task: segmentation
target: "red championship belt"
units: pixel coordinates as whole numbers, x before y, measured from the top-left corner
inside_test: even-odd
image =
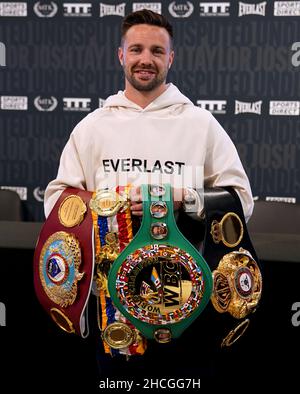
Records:
[[[37,297],[40,303],[46,311],[58,325],[62,329],[70,333],[75,333],[85,338],[88,334],[88,328],[86,312],[86,308],[92,285],[94,266],[94,244],[93,223],[89,205],[93,193],[73,188],[67,188],[62,193],[42,228],[36,247],[34,257],[34,284]]]

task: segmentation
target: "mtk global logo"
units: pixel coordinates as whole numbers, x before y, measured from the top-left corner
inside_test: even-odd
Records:
[[[52,17],[57,13],[58,7],[55,2],[48,2],[42,1],[44,2],[38,1],[39,2],[35,3],[33,8],[35,13],[38,17],[50,18]]]
[[[45,97],[37,96],[34,100],[34,104],[36,108],[40,111],[45,111],[49,112],[54,110],[57,106],[58,102],[56,98],[52,96],[50,97]]]
[[[169,12],[173,17],[178,18],[186,18],[190,16],[193,13],[194,7],[192,3],[188,1],[180,3],[176,2],[178,1],[174,1],[170,3],[168,8]]]
[[[39,202],[43,202],[44,200],[44,196],[45,190],[41,189],[40,187],[36,187],[33,192],[34,198]]]

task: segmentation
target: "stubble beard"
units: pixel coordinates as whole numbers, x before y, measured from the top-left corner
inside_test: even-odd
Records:
[[[125,77],[128,81],[136,90],[144,92],[148,92],[153,90],[162,85],[166,80],[167,74],[167,69],[160,73],[157,73],[154,78],[147,82],[142,83],[137,80],[134,75],[134,70],[132,70],[128,71],[125,66],[123,67],[124,71]],[[144,69],[147,70],[147,68]]]

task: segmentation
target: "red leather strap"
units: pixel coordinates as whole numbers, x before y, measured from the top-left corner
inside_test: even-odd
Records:
[[[73,324],[76,334],[84,336],[80,327],[80,320],[90,294],[93,276],[94,262],[93,239],[93,225],[91,213],[89,207],[89,202],[92,196],[92,192],[82,190],[73,188],[68,188],[63,191],[46,221],[43,226],[38,239],[34,255],[34,284],[37,297],[40,303],[49,315],[51,308],[58,308]],[[80,267],[80,273],[84,272],[84,276],[78,282],[77,295],[73,304],[66,307],[62,307],[49,298],[43,288],[39,272],[40,257],[42,249],[45,243],[50,236],[59,231],[63,231],[67,233],[72,234],[76,237],[80,245],[82,261]],[[66,227],[60,223],[58,215],[59,208],[63,200],[69,195],[78,195],[86,204],[87,210],[81,223],[73,227]]]

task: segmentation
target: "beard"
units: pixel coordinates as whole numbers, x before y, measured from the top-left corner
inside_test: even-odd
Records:
[[[136,90],[141,91],[147,92],[151,91],[155,89],[164,83],[166,80],[167,75],[168,71],[167,69],[162,70],[161,72],[157,72],[157,70],[152,67],[138,67],[139,70],[142,70],[155,72],[155,76],[150,79],[149,81],[145,80],[144,81],[140,81],[136,78],[134,73],[136,67],[132,67],[131,70],[127,69],[125,64],[123,67],[125,77],[128,81]]]

